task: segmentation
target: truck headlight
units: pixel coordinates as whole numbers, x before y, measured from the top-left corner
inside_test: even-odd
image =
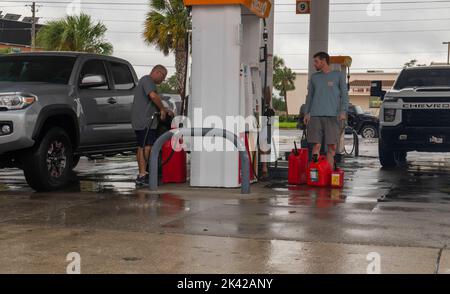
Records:
[[[400,98],[388,96],[385,96],[383,101],[386,102],[398,102],[398,99]]]
[[[0,109],[3,108],[7,110],[16,110],[23,109],[27,107],[37,101],[37,97],[36,96],[31,94],[17,93],[12,93],[10,94],[0,94]]]
[[[393,122],[395,120],[396,114],[396,109],[384,109],[384,121],[387,122]]]

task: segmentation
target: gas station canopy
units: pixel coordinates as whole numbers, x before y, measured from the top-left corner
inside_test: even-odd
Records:
[[[268,18],[272,7],[270,0],[184,0],[184,4],[187,6],[202,5],[242,5],[246,7],[256,15],[262,18]]]

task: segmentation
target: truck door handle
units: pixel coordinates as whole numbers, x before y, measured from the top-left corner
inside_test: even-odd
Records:
[[[117,102],[118,101],[114,98],[112,97],[110,98],[106,101],[110,104],[116,104]]]

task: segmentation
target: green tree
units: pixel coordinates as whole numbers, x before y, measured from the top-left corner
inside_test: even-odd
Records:
[[[38,46],[46,50],[57,51],[71,51],[95,53],[109,55],[113,53],[113,47],[111,43],[105,41],[104,36],[107,30],[106,26],[100,22],[94,23],[89,15],[82,13],[83,14],[72,16],[66,16],[65,18],[49,22],[42,28],[38,32],[36,39],[37,46]]]
[[[183,0],[150,0],[150,11],[147,15],[143,36],[145,40],[149,45],[153,45],[167,56],[171,53],[174,53],[175,59],[176,76],[178,92],[184,100],[185,93],[185,72],[186,68],[185,59],[187,54],[185,45],[186,31],[191,27],[189,13],[184,5]]]
[[[286,106],[285,102],[281,99],[275,98],[277,97],[272,97],[272,102],[274,110],[281,112],[285,112],[286,110]]]
[[[288,92],[295,90],[295,86],[296,74],[289,68],[285,64],[284,60],[278,56],[274,56],[274,86],[280,93],[284,98],[285,102],[286,118],[289,114],[288,107]]]
[[[426,66],[426,64],[418,64],[418,60],[416,59],[412,59],[412,60],[404,64],[404,68],[409,68],[417,66],[419,67],[422,66]]]
[[[170,77],[164,82],[159,85],[158,86],[158,93],[165,94],[178,94],[178,86],[177,79],[176,75],[173,75]]]

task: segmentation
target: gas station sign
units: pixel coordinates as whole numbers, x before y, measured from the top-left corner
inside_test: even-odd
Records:
[[[246,7],[256,15],[262,18],[268,18],[272,7],[271,0],[184,0],[184,4],[187,6],[200,5],[242,5]]]
[[[311,0],[296,0],[296,13],[299,14],[310,14],[311,12]]]

